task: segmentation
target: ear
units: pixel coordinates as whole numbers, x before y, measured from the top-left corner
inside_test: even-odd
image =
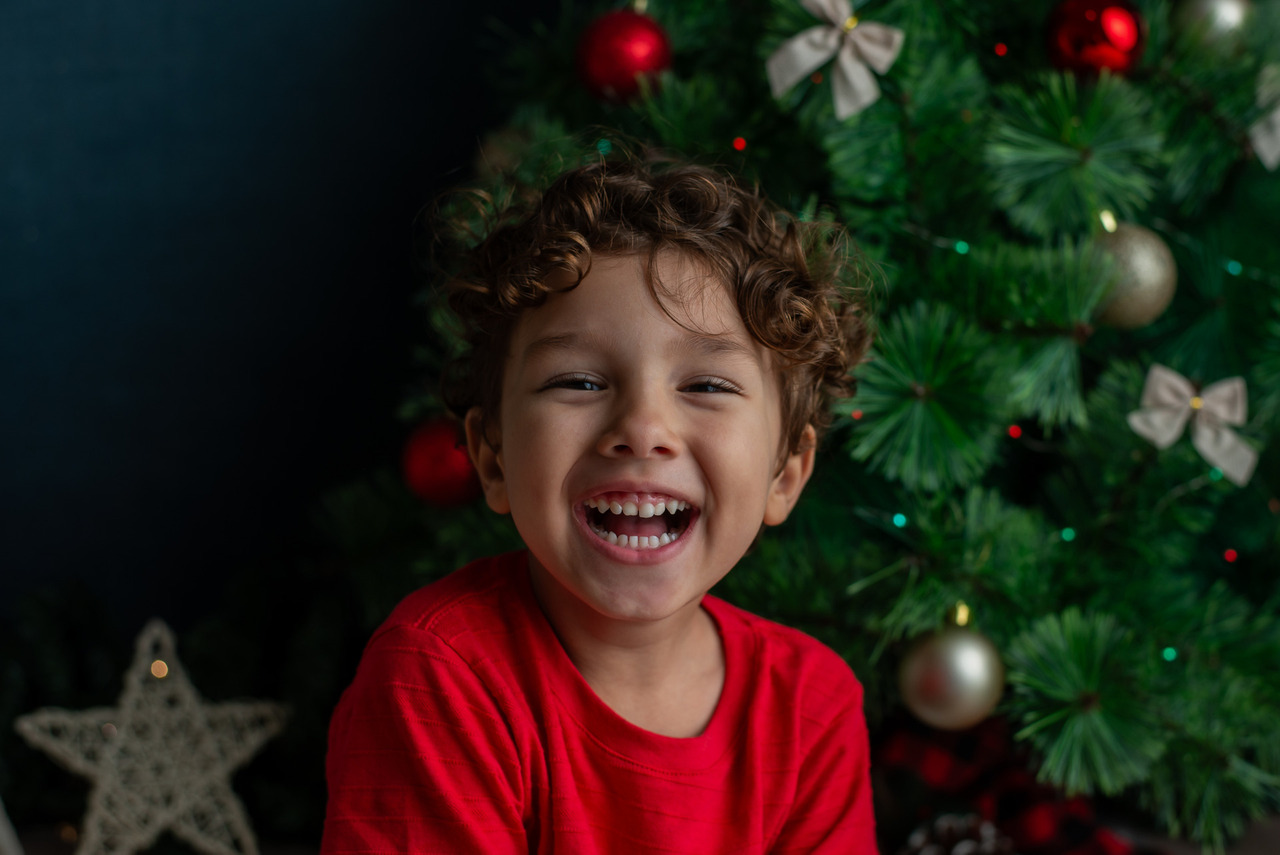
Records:
[[[467,412],[464,423],[468,452],[472,463],[478,474],[488,506],[495,512],[505,514],[510,512],[510,505],[507,493],[500,449],[496,449],[485,435],[485,423],[482,410],[478,407],[473,407]]]
[[[816,432],[812,425],[806,425],[798,444],[798,449],[787,456],[780,470],[770,485],[763,522],[767,525],[778,525],[784,522],[800,496],[813,471],[816,449]]]

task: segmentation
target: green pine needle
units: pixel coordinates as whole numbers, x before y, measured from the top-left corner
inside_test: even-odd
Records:
[[[1039,777],[1072,793],[1115,793],[1147,776],[1152,764],[1164,753],[1164,740],[1151,711],[1152,700],[1131,635],[1109,615],[1085,615],[1073,607],[1059,615],[1049,615],[1033,624],[1012,642],[1007,652],[1010,684],[1014,686],[1011,710],[1023,726],[1016,738],[1030,740],[1043,759]]]
[[[995,460],[997,443],[1007,419],[998,349],[991,338],[944,305],[919,302],[899,312],[884,325],[872,358],[859,373],[859,391],[855,405],[864,413],[860,429],[854,433],[851,452],[856,460],[867,461],[872,469],[908,487],[932,492],[975,482]]]
[[[1082,394],[1082,384],[1078,344],[1070,338],[1055,337],[1034,349],[1015,373],[1012,381],[1010,400],[1022,412],[1037,417],[1045,427],[1068,424],[1084,426],[1087,422],[1087,414]]]
[[[1275,757],[1259,743],[1276,743],[1277,708],[1264,681],[1238,674],[1232,669],[1210,664],[1192,669],[1179,688],[1183,701],[1165,712],[1177,733],[1143,791],[1141,801],[1172,834],[1200,841],[1206,852],[1224,853],[1227,843],[1243,834],[1249,823],[1280,807],[1280,770],[1261,766],[1259,760]]]
[[[1082,84],[1069,74],[1045,75],[1040,86],[1027,90],[1010,87],[1000,91],[1006,106],[1001,120],[994,125],[985,156],[993,173],[996,201],[1005,209],[1014,225],[1039,237],[1088,231],[1100,210],[1109,209],[1120,219],[1132,219],[1156,195],[1156,170],[1163,138],[1143,118],[1151,108],[1144,93],[1117,77],[1103,74],[1094,85]]]

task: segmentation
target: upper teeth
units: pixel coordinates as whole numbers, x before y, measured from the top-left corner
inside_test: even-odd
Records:
[[[687,510],[689,506],[687,502],[671,499],[655,503],[647,502],[623,502],[613,501],[601,498],[592,498],[585,501],[587,506],[598,511],[647,518],[669,512],[674,512]]]

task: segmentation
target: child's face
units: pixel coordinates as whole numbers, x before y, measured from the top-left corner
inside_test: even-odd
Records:
[[[782,522],[812,471],[813,449],[788,455],[778,470],[782,425],[776,371],[769,353],[750,338],[726,289],[676,253],[661,255],[656,272],[672,296],[663,301],[685,327],[670,319],[648,291],[639,256],[598,256],[580,286],[526,312],[515,325],[506,361],[494,448],[481,441],[479,411],[468,414],[468,441],[492,509],[511,513],[543,584],[553,584],[607,619],[652,622],[696,607],[703,594],[724,576],[744,554],[762,525]]]

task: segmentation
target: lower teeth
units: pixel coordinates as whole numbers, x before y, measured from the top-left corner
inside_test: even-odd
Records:
[[[617,535],[616,533],[593,527],[592,531],[597,535],[611,544],[636,549],[653,549],[669,544],[678,538],[679,533],[664,533],[659,536],[653,536]]]

